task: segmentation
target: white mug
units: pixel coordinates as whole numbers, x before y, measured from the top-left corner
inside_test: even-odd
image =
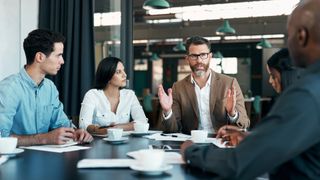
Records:
[[[16,137],[4,137],[0,138],[0,153],[6,154],[4,153],[10,153],[14,152],[14,151],[16,148],[18,140]]]
[[[164,162],[164,159],[165,151],[160,149],[144,149],[139,151],[140,152],[140,156],[138,157],[137,158],[139,164],[146,169],[151,170],[155,170],[160,169]]]
[[[139,122],[135,122],[134,125],[134,131],[138,133],[144,133],[148,132],[149,126],[149,124],[147,123]]]
[[[124,129],[116,128],[110,128],[106,131],[108,131],[108,138],[111,140],[120,140],[122,136],[123,130]]]
[[[207,135],[208,135],[207,131],[203,130],[192,130],[191,133],[191,140],[195,143],[205,143],[207,139]]]

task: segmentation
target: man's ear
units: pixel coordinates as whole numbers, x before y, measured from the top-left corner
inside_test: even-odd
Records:
[[[309,33],[307,28],[303,27],[302,29],[301,27],[298,31],[298,41],[299,45],[301,45],[303,47],[307,46],[309,38]]]
[[[43,62],[45,58],[45,54],[44,54],[41,52],[37,52],[35,55],[35,62],[39,63]]]

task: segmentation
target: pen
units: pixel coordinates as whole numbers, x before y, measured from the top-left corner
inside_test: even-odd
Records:
[[[179,137],[177,135],[173,135],[161,133],[161,136],[166,136],[175,137]]]
[[[245,128],[234,129],[230,129],[226,127],[225,129],[226,131],[231,130],[233,130],[241,132],[247,132],[247,129]]]
[[[115,126],[113,125],[109,125],[107,126],[100,126],[99,129],[107,128]]]
[[[77,128],[73,123],[72,120],[69,120],[69,127],[74,129],[78,129]]]

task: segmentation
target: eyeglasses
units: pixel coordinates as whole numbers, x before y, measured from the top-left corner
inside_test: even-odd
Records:
[[[188,59],[196,61],[198,58],[199,56],[201,60],[203,60],[207,59],[210,53],[211,52],[208,53],[195,54],[191,54],[187,55],[187,57]]]

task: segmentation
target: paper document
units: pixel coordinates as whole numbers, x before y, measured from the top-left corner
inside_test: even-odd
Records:
[[[168,164],[183,164],[185,163],[182,158],[181,154],[180,154],[176,152],[165,152],[164,158],[164,162]],[[143,156],[143,155],[142,151],[138,150],[139,151],[134,151],[126,153],[128,154],[126,155],[135,159],[137,159],[141,156]]]
[[[226,143],[227,142],[222,143],[221,138],[207,138],[206,142],[211,143],[212,143],[218,147],[221,148],[227,148]]]
[[[151,135],[145,136],[143,136],[149,139],[153,139],[159,141],[185,141],[191,138],[191,136],[189,135],[184,134],[180,133],[156,133]]]
[[[59,148],[71,146],[79,144],[77,143],[79,142],[71,141],[64,144],[56,145],[42,145],[48,147]]]
[[[47,145],[42,145],[40,146],[28,146],[20,147],[26,149],[35,150],[51,152],[59,153],[75,151],[88,149],[92,147],[79,146],[75,146],[59,147],[51,147]]]
[[[77,164],[77,168],[122,168],[129,167],[134,164],[138,162],[137,161],[132,159],[82,159],[84,160],[80,160]]]

